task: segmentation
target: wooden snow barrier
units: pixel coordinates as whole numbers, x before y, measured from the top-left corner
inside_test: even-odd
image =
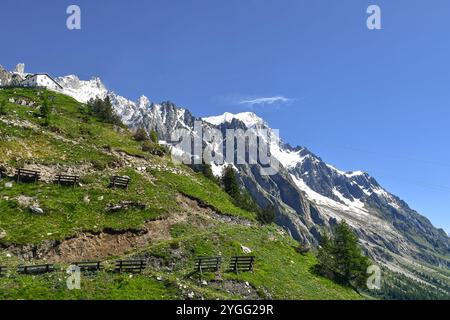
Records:
[[[50,264],[45,264],[43,265],[19,266],[18,269],[18,273],[23,274],[27,274],[32,275],[49,273],[54,271],[54,265]]]
[[[72,265],[79,267],[81,272],[96,272],[101,270],[102,269],[102,265],[101,262],[97,261],[88,261],[84,262],[77,262]]]
[[[214,257],[208,256],[204,256],[202,257],[197,257],[195,267],[195,272],[199,272],[202,276],[203,272],[217,272],[220,270],[222,259],[222,257],[218,256]]]
[[[117,260],[115,266],[115,272],[121,273],[125,272],[134,273],[139,273],[143,271],[146,268],[147,264],[146,260],[140,259],[136,260]]]
[[[131,180],[129,177],[121,176],[113,176],[112,178],[111,176],[111,181],[109,185],[109,188],[117,188],[128,189],[129,184]]]
[[[55,183],[59,185],[65,186],[69,186],[74,187],[76,186],[80,179],[80,178],[81,177],[72,175],[58,174],[60,175],[56,175],[54,182]]]
[[[230,271],[235,273],[242,272],[248,272],[253,271],[255,258],[254,256],[234,256],[231,258],[230,265]]]
[[[33,182],[35,183],[39,181],[41,177],[40,174],[40,172],[32,170],[29,170],[21,168],[19,169],[17,169],[16,172],[15,178],[17,182],[29,182],[27,183]]]

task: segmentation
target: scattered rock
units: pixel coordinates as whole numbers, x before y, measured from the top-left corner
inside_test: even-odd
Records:
[[[267,297],[261,297],[256,289],[249,284],[251,283],[246,282],[242,282],[234,280],[225,280],[223,281],[213,281],[210,283],[210,287],[222,290],[230,294],[239,296],[247,300],[259,300]]]
[[[12,182],[7,182],[6,184],[5,182],[5,187],[8,188],[12,188],[13,186]]]
[[[35,214],[42,214],[44,213],[43,209],[42,209],[38,207],[33,206],[31,207],[30,208],[31,212]]]
[[[17,197],[17,201],[20,206],[25,207],[39,207],[39,203],[36,198],[21,195]]]
[[[85,195],[83,199],[83,201],[87,204],[91,203],[90,202],[90,197],[87,195]]]
[[[0,230],[0,239],[1,239],[5,238],[7,234],[5,233],[7,232],[1,229]]]
[[[124,210],[128,210],[133,208],[141,210],[144,210],[146,207],[146,205],[142,203],[131,201],[122,201],[117,204],[108,204],[105,209],[108,212],[116,212]]]
[[[202,280],[201,284],[205,286],[209,285],[208,284],[206,280]]]
[[[189,292],[187,296],[188,296],[189,299],[193,299],[195,296],[194,292],[190,291],[192,292]]]
[[[99,196],[98,199],[98,201],[100,201],[104,200],[104,196]]]
[[[244,254],[249,254],[253,251],[251,249],[242,245],[241,246],[242,251],[243,249]]]

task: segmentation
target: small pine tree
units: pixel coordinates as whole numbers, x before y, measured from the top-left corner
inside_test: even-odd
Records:
[[[45,95],[43,99],[43,102],[39,109],[40,116],[44,119],[44,125],[48,125],[51,112],[51,107],[49,103],[47,95]]]
[[[235,171],[231,165],[228,165],[224,170],[222,178],[222,182],[224,187],[224,189],[232,198],[236,200],[239,199],[240,193],[240,189],[237,180]]]
[[[265,207],[267,208],[257,210],[257,217],[259,221],[263,224],[270,224],[274,222],[275,220],[275,208],[272,206]]]
[[[316,266],[317,271],[324,276],[330,279],[334,279],[334,271],[333,273],[335,263],[334,258],[332,252],[332,245],[330,237],[326,233],[322,238],[320,242],[320,247],[318,251],[317,258],[319,262]]]
[[[215,177],[213,172],[212,170],[212,166],[210,164],[204,163],[203,162],[202,168],[202,172],[204,176],[211,180],[216,181],[216,177]]]
[[[148,140],[148,136],[146,130],[142,126],[138,128],[134,135],[134,139],[137,141],[144,141]]]
[[[159,141],[157,133],[153,128],[150,133],[150,140],[154,143],[158,143]]]
[[[358,239],[348,224],[344,221],[335,226],[334,235],[331,239],[327,236],[323,236],[321,247],[318,253],[318,257],[317,271],[323,275],[340,283],[351,286],[354,288],[362,287],[365,283],[367,279],[366,271],[370,264],[368,258],[364,256],[361,249],[358,244]]]
[[[335,244],[334,249],[334,255],[336,260],[335,269],[336,274],[341,278],[343,282],[356,287],[360,287],[364,285],[367,279],[367,269],[370,264],[368,258],[364,256],[361,249],[358,244],[358,239],[348,224],[344,221],[336,226],[334,240]]]

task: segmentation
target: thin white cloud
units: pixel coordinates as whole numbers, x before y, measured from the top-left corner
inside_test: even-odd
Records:
[[[281,104],[290,102],[293,100],[282,96],[276,96],[272,97],[261,97],[252,99],[244,100],[239,101],[239,104],[244,104],[252,106],[259,105],[266,105]]]

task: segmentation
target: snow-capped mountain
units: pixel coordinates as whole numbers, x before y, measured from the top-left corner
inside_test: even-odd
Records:
[[[380,186],[376,180],[368,174],[360,171],[350,172],[343,172],[328,164],[305,148],[301,147],[294,148],[280,140],[278,145],[271,145],[271,153],[278,159],[283,167],[276,176],[262,177],[253,166],[238,165],[242,182],[256,199],[260,205],[275,204],[278,209],[278,223],[288,228],[294,237],[303,241],[316,244],[320,237],[320,231],[329,230],[335,222],[344,219],[353,227],[371,255],[380,259],[395,255],[422,260],[439,265],[450,265],[448,259],[439,259],[440,252],[449,253],[450,241],[444,231],[435,229],[428,220],[414,211],[403,201]],[[248,113],[234,115],[228,114],[203,119],[224,130],[241,126],[271,130],[261,118]],[[424,242],[430,244],[425,255],[422,249]],[[252,119],[247,125],[239,119]]]
[[[71,96],[80,102],[84,103],[88,102],[92,98],[105,98],[108,93],[108,91],[101,81],[99,77],[93,77],[91,80],[85,81],[80,80],[77,76],[73,75],[68,76],[55,78],[55,79],[63,88],[62,92],[67,95]]]
[[[322,232],[330,230],[335,222],[344,219],[354,228],[366,250],[374,259],[393,269],[398,268],[399,264],[423,263],[446,268],[450,267],[450,239],[444,231],[433,227],[430,221],[413,210],[403,201],[380,186],[376,180],[368,174],[360,171],[350,172],[343,172],[328,164],[304,147],[293,148],[280,139],[271,145],[271,153],[281,164],[279,172],[271,176],[262,176],[259,169],[260,165],[244,165],[232,164],[238,169],[240,181],[262,207],[274,205],[277,211],[277,223],[289,230],[293,237],[305,243],[317,245]],[[170,142],[170,135],[175,129],[186,128],[192,131],[196,119],[188,110],[175,106],[172,102],[154,103],[143,95],[136,101],[132,101],[107,90],[98,77],[88,81],[82,81],[74,76],[56,78],[64,88],[63,92],[84,103],[91,98],[109,96],[116,111],[131,129],[142,126],[148,130],[155,129],[161,141]],[[226,113],[222,115],[203,118],[204,126],[218,129],[225,133],[226,129],[249,129],[273,131],[264,120],[253,113],[247,112],[238,114]],[[213,165],[214,172],[219,175],[224,165]]]

